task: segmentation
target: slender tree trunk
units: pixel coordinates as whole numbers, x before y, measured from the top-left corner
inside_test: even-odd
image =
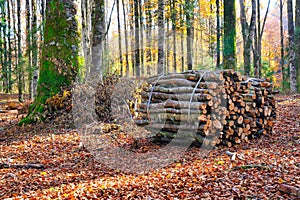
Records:
[[[37,93],[37,88],[39,73],[39,58],[42,56],[38,56],[43,52],[38,49],[42,46],[41,44],[39,45],[44,39],[40,36],[38,40],[38,36],[37,11],[37,4],[36,0],[33,0],[31,1],[32,5],[32,32],[31,36],[32,36],[31,40],[32,52],[32,67],[34,71],[33,72],[33,83],[32,87],[33,92],[33,96],[36,97]],[[38,31],[42,34],[39,35],[43,35],[44,34],[40,32],[42,31]],[[41,27],[43,27],[42,30],[44,30],[44,26]],[[44,22],[41,23],[44,24]]]
[[[4,25],[2,25],[2,41],[3,49],[1,54],[2,62],[1,61],[2,67],[3,87],[3,91],[8,91],[9,80],[8,75],[8,71],[7,62],[8,64],[7,57],[8,59],[7,55],[8,51],[7,50],[7,40],[9,36],[10,35],[7,35],[7,24],[6,18],[8,12],[6,12],[6,10],[4,2],[1,4],[2,24],[4,21]]]
[[[121,30],[120,15],[120,5],[119,1],[121,0],[116,0],[117,2],[117,15],[118,31],[118,41],[119,55],[120,69],[120,73],[122,77],[123,75],[123,63],[122,48],[122,41]]]
[[[126,73],[124,74],[129,75],[129,63],[128,52],[129,54],[128,47],[128,38],[127,25],[126,16],[125,7],[124,0],[122,0],[123,16],[123,21],[124,19],[123,24],[124,28],[125,44],[125,52],[127,53],[125,53]]]
[[[260,21],[261,17],[260,0],[257,0],[257,6],[258,4],[257,8],[258,8],[257,12],[258,16],[257,15],[258,20],[257,25],[257,73],[259,73],[255,76],[260,77],[261,77],[261,44],[260,40],[261,42],[261,37],[260,32],[261,34],[261,23]]]
[[[165,33],[166,31],[165,47],[165,70],[164,68],[165,73],[169,73],[170,71],[170,61],[169,63],[170,57],[170,40],[168,32],[169,33],[170,26],[169,22],[169,18],[166,18],[166,25],[167,25],[166,29]]]
[[[8,49],[7,51],[8,45],[8,37],[10,37],[10,36],[7,31],[8,27],[7,26],[7,14],[9,11],[4,8],[4,12],[3,13],[5,17],[5,25],[3,26],[4,38],[3,43],[4,41],[4,53],[3,51],[4,57],[4,64],[6,65],[2,67],[5,68],[5,75],[4,73],[5,79],[5,91],[8,92],[9,81],[8,72],[9,74],[8,69]]]
[[[4,91],[6,86],[5,87],[6,82],[5,78],[6,68],[4,62],[4,57],[3,52],[0,52],[0,62],[2,70],[2,75],[0,75],[0,79],[1,78],[4,80],[1,82],[0,89],[1,92]],[[5,39],[5,35],[3,33],[3,27],[0,27],[0,40],[1,38],[0,44],[2,48],[4,42],[3,42]],[[0,12],[1,10],[0,16],[0,20],[4,19],[3,18],[2,14],[4,7],[4,5],[0,3]]]
[[[165,43],[164,22],[164,0],[158,0],[158,11],[157,9],[158,17],[158,51],[157,69],[157,73],[160,74],[164,73],[165,59],[165,46],[164,48]]]
[[[251,16],[250,25],[248,25],[246,17],[246,14],[244,2],[243,0],[240,0],[240,6],[241,20],[240,18],[242,28],[243,42],[244,49],[243,53],[244,59],[244,74],[248,76],[250,76],[251,62],[251,51],[254,33],[255,29],[256,15],[256,0],[252,0],[252,12]]]
[[[185,8],[186,14],[185,12],[186,18],[186,24],[187,36],[186,40],[187,44],[187,60],[188,70],[192,70],[193,68],[193,32],[193,26],[192,28],[193,20],[193,13],[192,15],[193,9],[193,5],[191,1],[190,0],[186,0],[185,2],[186,10]]]
[[[283,4],[282,0],[280,0],[280,31],[281,51],[281,61],[280,61],[282,73],[282,86],[284,91],[285,91],[289,88],[288,77],[289,76],[288,69],[286,69],[285,64],[285,58],[284,47],[285,49],[284,42],[284,38],[283,21]]]
[[[290,78],[290,87],[291,91],[296,92],[297,90],[297,81],[295,57],[295,48],[294,31],[294,27],[293,8],[293,4],[292,0],[288,0],[287,3],[288,22],[288,26],[289,42],[289,60]]]
[[[213,13],[213,5],[211,0],[210,2],[210,14],[208,18],[209,35],[209,54],[212,59],[211,58],[212,62],[212,66],[213,65],[214,59],[214,52],[215,48],[214,47],[215,43],[214,38],[214,29],[215,31],[214,23],[214,19],[212,15]]]
[[[12,91],[12,52],[13,50],[11,44],[11,38],[12,37],[8,36],[8,58],[7,62],[8,76],[8,84],[7,93]],[[11,11],[11,1],[9,0],[7,0],[7,5],[8,17],[7,21],[8,25],[8,31],[11,32],[11,18],[12,20]]]
[[[105,28],[105,22],[106,24],[105,15],[105,4],[104,0],[94,0],[95,4],[95,8],[92,12],[92,25],[93,23],[92,29],[92,33],[93,37],[92,42],[92,64],[90,73],[89,77],[90,75],[94,81],[94,79],[101,80],[102,80],[103,72],[103,52],[105,36],[106,29]]]
[[[140,68],[142,76],[145,72],[145,68],[144,67],[145,63],[144,56],[144,24],[143,15],[142,4],[142,0],[139,0],[139,15],[140,29],[139,27],[140,35],[140,52],[141,64]]]
[[[295,27],[295,41],[296,47],[295,45],[296,55],[296,62],[297,80],[297,91],[300,92],[300,0],[296,0],[296,10]]]
[[[139,7],[139,0],[134,0],[134,15],[135,33],[135,50],[134,48],[135,56],[135,75],[136,77],[140,77],[140,41],[139,18],[139,11],[138,13]]]
[[[254,58],[254,73],[255,77],[261,77],[262,73],[262,66],[261,62],[262,62],[261,58],[262,54],[262,41],[264,30],[265,25],[266,21],[269,11],[270,4],[270,0],[268,2],[268,3],[265,15],[263,20],[263,24],[261,24],[260,17],[261,19],[260,0],[257,0],[257,21],[255,29],[254,42],[253,52]]]
[[[18,74],[19,66],[18,68],[19,63],[18,54],[18,47],[17,40],[18,40],[17,36],[17,32],[16,25],[18,24],[16,14],[16,7],[15,2],[14,4],[12,0],[10,6],[11,4],[12,22],[12,30],[14,34],[13,35],[13,46],[12,51],[13,49],[12,58],[12,66],[15,68],[11,70],[14,71],[14,75],[16,76],[16,81],[18,81]]]
[[[216,0],[216,10],[217,26],[216,28],[217,42],[216,52],[217,56],[216,67],[217,69],[221,69],[221,33],[220,16],[220,1],[218,0]]]
[[[91,67],[92,63],[92,40],[91,36],[92,28],[92,19],[91,21],[92,13],[92,1],[88,0],[82,0],[82,25],[83,29],[82,38],[82,42],[83,52],[85,60],[85,68],[86,72],[85,73],[86,75],[90,74]]]
[[[182,29],[183,29],[184,23],[184,16],[183,5],[180,5],[180,26],[181,32],[180,34],[181,38],[180,36],[181,40],[181,71],[183,72],[185,69],[185,65],[184,67],[185,62],[184,57],[185,52],[184,51],[184,37]]]
[[[147,75],[150,75],[151,73],[151,67],[150,67],[152,64],[152,16],[151,9],[152,5],[151,0],[148,0],[145,2],[147,10],[146,11],[146,57]]]
[[[30,99],[32,100],[34,99],[33,90],[33,78],[32,61],[32,49],[31,40],[32,30],[32,26],[31,21],[32,23],[31,13],[32,15],[30,0],[26,0],[26,32],[27,46],[26,53],[28,61],[28,67],[27,65],[28,70],[28,74],[29,88],[28,87]]]
[[[134,17],[133,19],[134,13],[134,8],[131,2],[129,5],[129,22],[130,30],[131,46],[131,61],[132,71],[132,75],[135,75],[135,45],[134,28]]]
[[[236,11],[235,0],[224,0],[224,38],[223,59],[223,65],[224,69],[236,69],[237,65],[236,56]]]
[[[22,43],[21,36],[21,1],[19,0],[17,0],[17,17],[18,25],[17,36],[18,40],[17,38],[18,47],[17,45],[18,53],[17,55],[18,59],[18,96],[20,102],[23,102],[23,79],[24,73],[23,69],[22,54],[21,41]]]
[[[45,0],[41,0],[41,12],[42,22],[45,22],[45,11],[46,9]],[[32,0],[34,1],[36,0]]]
[[[176,41],[177,43],[176,38],[176,0],[172,0],[172,10],[171,8],[172,15],[171,13],[172,21],[172,27],[173,43],[173,64],[174,72],[177,72],[177,58]]]

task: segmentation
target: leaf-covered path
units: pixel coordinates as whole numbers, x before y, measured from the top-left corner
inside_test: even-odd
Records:
[[[199,148],[190,148],[182,158],[163,168],[141,174],[131,174],[112,169],[100,162],[95,161],[94,157],[86,150],[80,146],[80,139],[76,131],[53,128],[52,126],[42,124],[33,126],[19,127],[4,120],[0,120],[0,199],[10,198],[15,199],[293,199],[297,197],[294,191],[281,192],[280,189],[284,184],[298,190],[300,186],[300,108],[300,97],[279,97],[278,120],[272,135],[252,140],[247,144],[238,145],[232,148],[222,147],[211,151],[205,156],[200,156]],[[158,148],[157,145],[147,143],[138,146],[140,151]]]

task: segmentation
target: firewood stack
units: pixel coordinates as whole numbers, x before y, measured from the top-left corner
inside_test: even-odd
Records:
[[[149,87],[145,87],[141,94],[142,101],[138,106],[135,122],[149,130],[154,131],[157,135],[171,138],[175,137],[177,133],[192,134],[195,139],[208,145],[214,146],[220,144],[231,146],[238,143],[245,142],[249,142],[249,139],[265,134],[271,133],[273,124],[276,117],[276,103],[272,92],[273,87],[269,80],[257,79],[249,79],[232,70],[224,70],[215,72],[207,71],[196,71],[192,70],[181,73],[177,73],[155,76],[148,79]]]

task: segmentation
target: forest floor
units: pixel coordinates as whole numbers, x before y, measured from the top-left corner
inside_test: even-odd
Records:
[[[206,156],[199,156],[199,148],[193,147],[189,148],[181,158],[164,167],[140,174],[126,173],[116,169],[112,169],[95,159],[91,153],[80,145],[80,138],[76,130],[59,128],[49,124],[43,124],[29,125],[20,127],[16,124],[20,119],[17,109],[8,111],[7,100],[13,101],[17,96],[7,96],[0,94],[0,199],[10,198],[15,199],[148,199],[281,199],[299,199],[300,173],[300,96],[278,96],[278,118],[274,128],[273,134],[252,140],[248,143],[234,146],[230,148],[222,147],[209,151]],[[146,142],[137,145],[135,151],[140,152],[161,148],[158,144]],[[134,170],[135,165],[127,166]]]

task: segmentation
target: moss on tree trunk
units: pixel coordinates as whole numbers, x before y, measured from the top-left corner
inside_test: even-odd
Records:
[[[236,69],[237,62],[236,59],[236,11],[235,0],[224,0],[224,41],[223,56],[224,58],[223,63],[224,69]]]
[[[81,66],[83,65],[83,58],[80,54],[80,32],[76,18],[78,9],[77,5],[75,4],[73,0],[52,0],[47,2],[47,8],[44,38],[44,45],[42,50],[42,54],[39,79],[37,89],[37,95],[26,118],[25,118],[19,123],[30,123],[39,120],[44,120],[43,116],[44,110],[44,105],[47,99],[59,93],[62,87],[69,86],[73,83]]]

